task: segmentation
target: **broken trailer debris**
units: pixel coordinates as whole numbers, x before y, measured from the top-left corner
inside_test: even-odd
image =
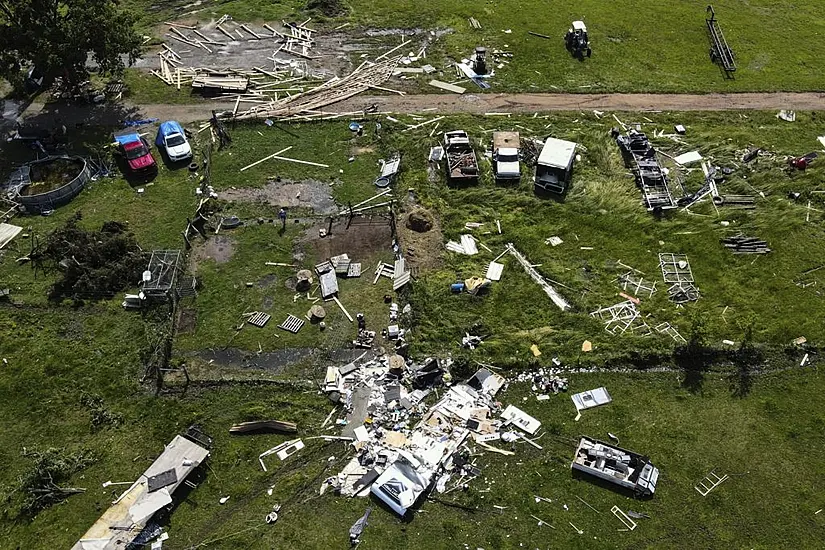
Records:
[[[195,428],[191,428],[183,435],[177,435],[165,448],[163,452],[135,482],[113,502],[111,507],[97,520],[72,548],[72,550],[89,550],[125,548],[140,535],[155,513],[173,502],[174,492],[186,479],[208,456],[211,439]],[[157,485],[161,473],[168,479],[159,486],[150,488],[150,484]]]
[[[647,457],[588,437],[582,437],[576,450],[571,467],[575,471],[596,477],[631,491],[637,496],[648,497],[654,494],[659,474],[659,470],[651,464]]]

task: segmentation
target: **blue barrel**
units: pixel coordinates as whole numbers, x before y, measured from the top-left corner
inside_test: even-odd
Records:
[[[465,284],[461,282],[457,283],[455,283],[451,284],[450,288],[451,292],[455,293],[459,293],[463,292],[465,288]]]

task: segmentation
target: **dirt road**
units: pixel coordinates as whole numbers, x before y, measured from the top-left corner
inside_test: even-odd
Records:
[[[528,113],[547,111],[709,111],[732,110],[825,110],[825,93],[809,92],[805,93],[756,93],[696,95],[686,94],[473,94],[458,95],[432,94],[397,96],[359,96],[324,109],[337,112],[357,111],[374,104],[383,112],[406,113],[434,112],[439,113],[469,113],[480,114],[493,112]],[[80,123],[118,125],[125,119],[156,118],[163,120],[175,119],[184,124],[207,119],[211,110],[232,110],[234,103],[205,102],[188,105],[155,104],[112,106],[57,106],[38,104],[31,104],[22,116],[29,119],[58,117],[66,123]]]
[[[825,109],[825,93],[756,93],[695,95],[685,94],[517,94],[422,95],[369,97],[360,96],[336,106],[336,110],[356,110],[374,103],[382,110],[400,112],[419,112],[426,109],[444,113],[486,113],[490,112],[531,113],[545,111],[570,111],[589,110],[626,111],[709,111],[732,110],[821,110]]]

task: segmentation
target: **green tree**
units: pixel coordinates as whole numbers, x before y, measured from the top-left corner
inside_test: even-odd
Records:
[[[87,78],[89,54],[103,74],[119,73],[124,67],[124,57],[131,64],[139,57],[141,48],[141,39],[134,28],[135,17],[120,8],[117,0],[0,0],[0,75],[15,85],[20,85],[23,77],[22,70],[34,65],[43,74],[46,84],[58,76],[63,76],[68,85],[73,86]]]

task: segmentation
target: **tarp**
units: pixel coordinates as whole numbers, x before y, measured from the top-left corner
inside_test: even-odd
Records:
[[[183,136],[184,132],[183,128],[175,121],[167,121],[160,124],[157,136],[155,142],[156,146],[164,146],[164,137],[172,134],[177,133]]]
[[[122,146],[130,143],[140,141],[140,136],[136,133],[130,133],[128,134],[114,135],[114,140]]]

